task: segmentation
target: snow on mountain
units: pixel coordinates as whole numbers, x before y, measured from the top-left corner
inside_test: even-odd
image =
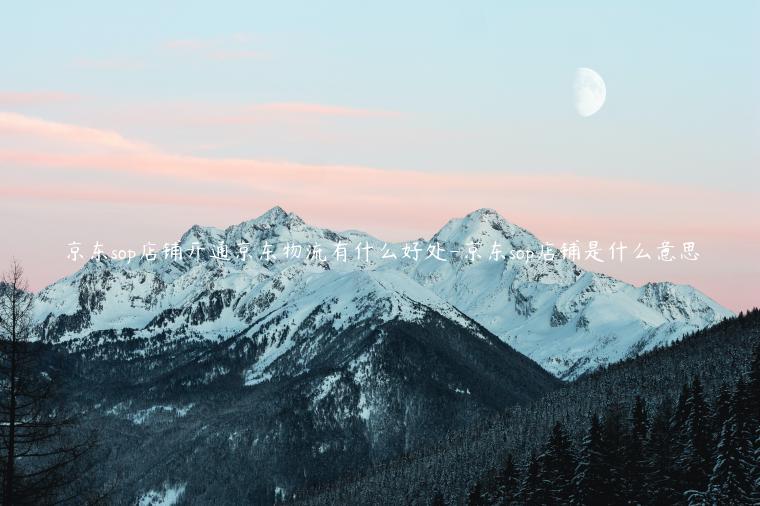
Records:
[[[542,258],[545,248],[536,237],[486,208],[449,222],[429,240],[405,245],[420,248],[418,260],[407,249],[407,258],[402,254],[405,244],[387,243],[358,231],[340,233],[307,225],[301,218],[276,206],[260,217],[224,229],[194,225],[177,241],[183,257],[166,257],[159,246],[155,261],[143,258],[128,262],[102,257],[90,260],[80,271],[49,286],[37,294],[36,312],[43,338],[75,349],[96,347],[105,340],[141,340],[140,355],[176,342],[219,341],[241,335],[258,342],[259,355],[241,380],[252,386],[278,373],[277,360],[319,327],[331,326],[337,332],[370,320],[375,325],[395,320],[418,323],[429,310],[479,334],[480,325],[560,378],[573,378],[586,371],[668,342],[733,314],[692,287],[652,282],[639,288],[599,273],[587,272],[555,251],[554,258]],[[435,245],[448,254],[446,262],[428,258],[427,245]],[[535,255],[530,260],[511,258],[511,250],[531,251]],[[308,364],[309,346],[298,345],[302,364]],[[335,252],[345,247],[345,259]],[[391,250],[396,257],[381,258]]]
[[[733,314],[692,287],[663,283],[652,283],[637,287],[602,274],[585,271],[554,249],[549,249],[527,231],[509,223],[492,210],[480,209],[461,219],[449,221],[432,239],[445,245],[447,249],[468,251],[468,243],[477,245],[478,260],[464,254],[450,263],[430,262],[416,264],[409,274],[421,284],[431,289],[519,351],[529,356],[555,375],[564,378],[572,378],[586,371],[670,342],[686,333],[705,327]],[[500,261],[487,261],[495,243],[501,244],[505,258]],[[511,250],[534,252],[530,259],[512,258]]]

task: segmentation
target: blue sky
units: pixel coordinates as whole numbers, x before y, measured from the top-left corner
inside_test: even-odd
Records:
[[[219,2],[211,9],[206,2],[131,2],[120,8],[96,2],[68,2],[31,8],[29,3],[7,6],[0,47],[7,67],[3,85],[8,89],[57,90],[85,96],[99,105],[78,104],[83,122],[108,127],[102,107],[177,100],[229,104],[295,101],[400,112],[402,120],[329,125],[324,130],[348,141],[338,150],[328,141],[307,138],[283,129],[231,140],[213,154],[287,159],[305,162],[362,164],[391,169],[556,171],[694,182],[740,189],[748,177],[757,183],[758,143],[758,11],[757,2],[639,2],[622,8],[609,3],[525,2],[385,2],[372,5],[355,2]],[[608,103],[592,121],[580,121],[573,111],[570,86],[575,67],[589,66],[603,75],[608,87]],[[127,134],[170,145],[205,134],[123,123]],[[212,60],[192,51],[166,47],[173,41],[195,41],[229,53],[230,60]],[[259,56],[243,57],[244,50]]]
[[[547,240],[693,240],[704,246],[703,262],[680,270],[607,266],[604,271],[634,282],[663,279],[692,283],[734,308],[750,305],[760,281],[760,267],[749,259],[724,260],[760,248],[760,171],[760,2],[710,2],[494,2],[163,2],[14,2],[4,6],[0,50],[4,66],[0,88],[0,217],[18,241],[0,246],[0,259],[16,255],[33,263],[37,287],[67,273],[71,266],[50,260],[48,251],[75,238],[126,243],[173,240],[193,223],[225,226],[254,217],[276,204],[300,213],[309,222],[338,229],[357,228],[394,240],[431,234],[451,217],[488,206]],[[581,118],[573,107],[572,82],[577,67],[592,67],[606,80],[607,102],[593,117]]]

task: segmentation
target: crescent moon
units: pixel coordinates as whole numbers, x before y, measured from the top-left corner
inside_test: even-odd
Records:
[[[575,107],[579,115],[583,117],[587,117],[592,115],[599,111],[604,104],[606,97],[606,89],[605,82],[599,74],[590,68],[580,68],[576,69],[573,87],[574,91],[574,101]]]

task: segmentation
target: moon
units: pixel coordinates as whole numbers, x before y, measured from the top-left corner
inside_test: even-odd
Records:
[[[573,85],[574,93],[574,105],[579,115],[583,117],[588,117],[599,111],[604,104],[606,97],[606,89],[605,82],[599,74],[590,68],[578,68],[576,71]]]

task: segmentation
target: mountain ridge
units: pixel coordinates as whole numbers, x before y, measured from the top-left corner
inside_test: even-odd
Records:
[[[283,314],[297,308],[303,313],[315,307],[317,298],[342,299],[364,289],[362,280],[351,273],[369,271],[378,291],[383,282],[419,301],[435,301],[436,309],[449,318],[460,313],[480,325],[560,378],[567,379],[665,343],[733,314],[691,286],[663,282],[634,286],[603,274],[586,271],[555,250],[552,260],[538,256],[550,250],[532,233],[503,219],[494,209],[481,208],[461,218],[451,219],[423,245],[421,240],[390,244],[360,231],[334,231],[309,225],[300,217],[277,206],[258,217],[224,228],[192,226],[178,239],[177,246],[196,255],[166,260],[158,247],[155,261],[142,258],[131,263],[103,257],[88,260],[81,270],[38,292],[37,321],[44,340],[75,343],[89,332],[130,329],[146,339],[159,330],[180,333],[192,339],[222,339],[243,331],[253,320],[267,314]],[[431,244],[453,254],[444,262],[429,257]],[[532,251],[536,257],[524,260],[509,259],[510,250]],[[300,244],[299,257],[285,258],[284,247]],[[491,261],[493,244],[502,243],[501,258]],[[345,262],[333,254],[341,246],[345,248]],[[375,258],[393,249],[395,258]],[[221,244],[227,247],[225,259],[219,260]],[[287,325],[280,324],[276,332],[288,333]],[[247,243],[247,258],[237,253]],[[261,250],[267,244],[273,250],[266,256]],[[343,306],[343,311],[354,312],[356,307]],[[322,286],[318,293],[308,287]]]

